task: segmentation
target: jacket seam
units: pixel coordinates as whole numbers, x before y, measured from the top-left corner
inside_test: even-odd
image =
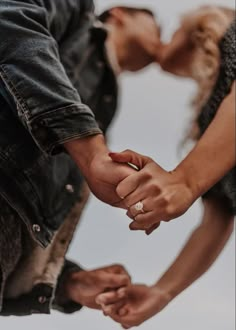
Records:
[[[5,68],[4,69],[4,65],[0,65],[0,76],[5,83],[10,92],[14,99],[17,105],[19,105],[23,115],[24,115],[26,120],[28,124],[32,121],[45,116],[48,114],[52,114],[56,112],[57,111],[65,109],[66,110],[71,107],[78,108],[78,111],[83,110],[89,110],[89,107],[82,103],[76,103],[68,105],[51,110],[45,111],[45,113],[41,113],[41,114],[30,117],[29,115],[30,111],[27,105],[24,101],[24,99],[20,93],[14,85],[14,84],[10,78],[9,78]],[[92,116],[92,111],[91,114]]]
[[[66,142],[73,140],[77,138],[79,139],[88,136],[93,135],[102,134],[102,133],[99,128],[98,129],[90,130],[88,130],[82,133],[71,134],[71,135],[66,137],[66,138],[59,139],[57,142],[52,143],[48,145],[47,149],[50,153],[58,144],[60,145],[64,144]]]
[[[10,93],[13,97],[17,105],[17,109],[20,110],[21,114],[22,115],[24,116],[27,122],[28,122],[29,118],[29,110],[23,98],[20,93],[14,85],[14,84],[10,78],[9,77],[7,73],[4,65],[1,65],[0,68],[0,77],[2,78],[6,85]]]
[[[65,105],[67,106],[57,108],[52,110],[49,110],[43,113],[33,116],[29,120],[29,122],[32,122],[39,119],[43,119],[45,117],[49,114],[53,114],[59,111],[65,110],[66,111],[72,108],[75,108],[76,111],[77,109],[79,114],[79,111],[89,109],[89,107],[82,103],[81,104],[77,104]],[[92,113],[91,114],[92,116]]]

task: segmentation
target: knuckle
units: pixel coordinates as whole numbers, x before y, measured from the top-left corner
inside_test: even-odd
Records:
[[[113,268],[122,269],[124,267],[122,265],[118,264],[113,264],[112,268],[113,266]]]
[[[152,182],[151,184],[150,182],[149,189],[149,190],[155,194],[156,195],[160,193],[161,192],[161,188],[159,186],[156,182]]]
[[[122,273],[120,276],[119,280],[120,284],[127,284],[129,281],[129,275],[125,273]]]
[[[120,272],[124,272],[125,270],[125,269],[122,265],[118,264],[114,264],[114,266],[113,267],[115,271]]]
[[[130,209],[132,210],[132,205],[131,207],[129,200],[127,198],[124,202],[125,206],[127,209],[127,210],[131,210]],[[132,212],[130,212],[131,217],[132,216]]]
[[[164,194],[162,197],[163,204],[167,206],[167,205],[170,206],[171,196],[168,194]]]
[[[143,180],[148,181],[152,179],[152,174],[149,170],[145,170],[144,172],[143,170],[142,176]]]
[[[177,218],[183,215],[183,212],[180,211],[176,209],[176,207],[172,205],[169,205],[168,209],[167,207],[167,213],[168,219],[169,221],[173,219],[173,218]]]
[[[118,281],[117,278],[111,277],[107,280],[107,284],[111,286],[112,287],[116,286]]]
[[[168,217],[168,218],[175,215],[175,211],[174,207],[171,206],[167,207],[166,212],[166,213]]]
[[[175,208],[171,206],[167,206],[169,207],[166,207],[164,214],[165,214],[165,218],[164,221],[167,222],[171,221],[172,219],[177,217],[177,214]]]

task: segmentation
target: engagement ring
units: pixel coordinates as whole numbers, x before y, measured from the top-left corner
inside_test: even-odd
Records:
[[[137,203],[136,202],[135,207],[136,211],[142,211],[144,214],[144,208],[143,210],[144,206],[143,204],[141,201]]]

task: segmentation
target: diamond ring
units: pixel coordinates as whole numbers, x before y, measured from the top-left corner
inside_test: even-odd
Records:
[[[136,202],[135,206],[134,206],[136,211],[140,211],[144,213],[144,208],[143,210],[144,206],[143,203],[141,201],[137,203]]]

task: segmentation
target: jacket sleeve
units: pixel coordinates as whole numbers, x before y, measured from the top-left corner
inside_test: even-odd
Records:
[[[53,289],[51,286],[44,284],[37,284],[29,293],[25,294],[13,299],[3,299],[3,304],[2,308],[0,312],[0,316],[26,316],[34,314],[50,314],[51,301],[53,294]]]
[[[35,314],[50,314],[52,308],[63,313],[70,314],[80,310],[83,306],[72,301],[66,300],[63,290],[63,286],[65,278],[72,272],[77,272],[82,270],[82,268],[74,263],[66,260],[63,268],[58,280],[56,289],[46,284],[41,283],[36,285],[30,292],[19,297],[15,299],[3,299],[3,304],[2,309],[0,312],[0,316],[25,316]]]
[[[73,139],[101,133],[96,123],[93,113],[86,105],[82,104],[79,94],[72,85],[60,60],[58,45],[50,30],[50,20],[53,19],[48,13],[47,8],[36,4],[39,2],[25,1],[6,1],[0,1],[0,78],[2,79],[15,102],[18,116],[24,125],[28,130],[39,147],[46,153],[53,153],[60,149],[58,147],[67,141]]]
[[[74,263],[70,261],[66,260],[60,276],[59,277],[56,290],[55,293],[55,298],[53,304],[53,308],[59,311],[64,313],[69,314],[76,312],[82,309],[83,306],[72,301],[66,300],[63,289],[65,279],[70,273],[82,271],[83,270],[81,267]]]

